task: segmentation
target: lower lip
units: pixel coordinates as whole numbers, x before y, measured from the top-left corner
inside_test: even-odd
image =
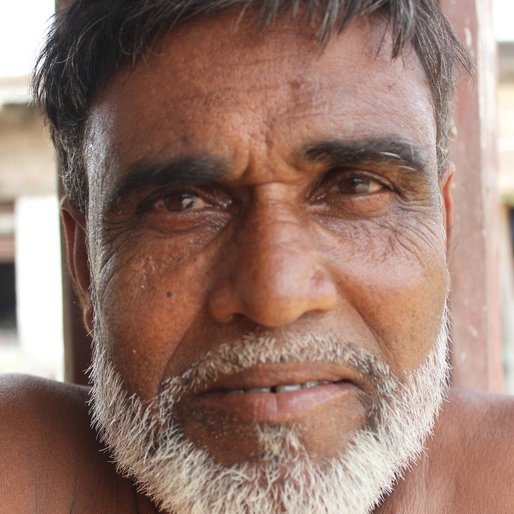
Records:
[[[223,414],[237,417],[246,422],[258,422],[283,423],[295,421],[311,414],[318,409],[326,407],[329,403],[342,401],[345,397],[357,393],[358,389],[352,382],[341,382],[331,384],[321,385],[306,389],[291,392],[271,393],[207,393],[188,400],[189,408],[196,410],[213,411]]]

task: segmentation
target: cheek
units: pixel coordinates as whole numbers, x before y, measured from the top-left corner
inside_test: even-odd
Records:
[[[415,220],[408,222],[382,223],[378,221],[356,223],[351,229],[348,224],[344,234],[332,235],[325,243],[337,249],[332,255],[330,265],[337,280],[340,293],[344,301],[350,303],[377,342],[380,352],[396,371],[414,369],[424,362],[439,333],[449,282],[445,253],[444,235],[438,223]]]
[[[97,297],[96,316],[111,358],[124,378],[127,389],[138,394],[143,398],[151,398],[157,391],[169,361],[176,351],[188,330],[195,322],[204,304],[208,255],[200,253],[190,256],[181,251],[182,246],[165,239],[129,244],[112,245],[116,250],[104,258],[96,284]]]

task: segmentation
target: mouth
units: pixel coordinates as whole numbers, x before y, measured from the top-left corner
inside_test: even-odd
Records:
[[[269,367],[249,370],[221,378],[187,400],[188,408],[198,411],[216,413],[238,418],[245,422],[264,422],[278,424],[293,422],[314,414],[318,410],[330,407],[336,403],[341,404],[363,391],[355,377],[348,373],[342,375],[340,370],[335,370],[328,366],[310,364],[301,366]]]
[[[257,393],[255,394],[274,393],[290,393],[306,389],[327,385],[334,383],[326,380],[313,380],[315,381],[310,381],[300,384],[286,384],[276,385],[269,387],[256,387],[236,389],[231,389],[214,391],[207,394],[250,394]]]

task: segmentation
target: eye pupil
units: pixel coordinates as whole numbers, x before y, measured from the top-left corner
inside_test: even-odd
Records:
[[[370,181],[367,179],[359,178],[355,177],[351,179],[351,183],[353,191],[358,194],[363,194],[368,192],[370,188]]]
[[[168,211],[177,212],[185,210],[190,210],[194,208],[199,203],[200,199],[197,195],[191,192],[178,192],[169,195],[164,198],[163,202],[165,207]]]
[[[338,189],[340,193],[356,195],[354,194],[365,194],[369,193],[372,188],[372,182],[370,179],[363,177],[350,177],[341,180],[338,184]]]
[[[195,202],[195,197],[189,194],[183,194],[180,199],[184,209],[190,209],[194,206]]]

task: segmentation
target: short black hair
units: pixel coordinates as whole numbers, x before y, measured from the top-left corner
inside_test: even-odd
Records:
[[[201,17],[212,16],[229,9],[238,9],[255,17],[263,28],[272,25],[277,18],[287,16],[305,18],[309,24],[316,20],[318,37],[321,44],[334,34],[343,31],[357,16],[380,15],[386,18],[393,37],[392,58],[397,58],[408,44],[412,45],[424,69],[431,91],[437,128],[437,153],[439,169],[443,169],[447,159],[450,107],[454,86],[454,70],[457,65],[470,72],[472,68],[467,52],[459,42],[435,0],[169,0],[75,0],[69,7],[57,14],[43,50],[37,62],[33,82],[34,99],[48,120],[51,134],[58,156],[66,193],[82,212],[87,211],[88,191],[82,152],[84,128],[92,101],[99,90],[117,72],[136,63],[152,46],[156,39],[184,22]]]

